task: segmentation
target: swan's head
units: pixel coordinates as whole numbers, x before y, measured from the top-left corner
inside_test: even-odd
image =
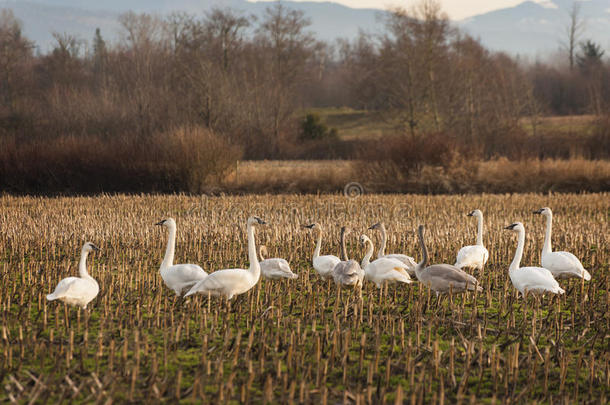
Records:
[[[362,234],[359,239],[359,244],[360,242],[361,246],[365,246],[366,243],[371,242],[371,241],[366,235]]]
[[[479,218],[480,217],[482,217],[482,213],[481,210],[477,209],[476,209],[467,214],[467,216],[471,216]]]
[[[379,222],[372,225],[367,229],[370,230],[376,230],[380,229],[384,226],[382,222]]]
[[[94,251],[98,251],[100,250],[97,246],[90,242],[86,242],[83,247],[83,251],[88,252]]]
[[[548,207],[544,207],[532,212],[535,214],[540,214],[546,216],[552,216],[552,212],[550,208]]]
[[[516,222],[506,227],[503,229],[508,230],[513,232],[517,232],[524,231],[524,227],[522,223],[520,222]]]
[[[248,218],[247,224],[250,225],[264,225],[267,223],[260,218],[255,216],[251,216],[253,217]]]
[[[171,227],[171,226],[175,227],[176,225],[176,223],[174,219],[172,218],[167,218],[155,224],[155,225],[160,226]]]

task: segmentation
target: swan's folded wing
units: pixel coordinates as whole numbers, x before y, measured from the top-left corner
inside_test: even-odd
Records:
[[[243,269],[226,269],[224,270],[219,270],[209,274],[206,278],[196,283],[184,296],[188,296],[199,292],[206,293],[220,293],[228,287],[234,287],[247,282],[247,279],[250,275],[248,271]]]
[[[78,281],[80,281],[80,278],[74,277],[68,277],[61,280],[57,285],[55,289],[52,294],[47,295],[47,299],[55,299],[63,297],[72,293],[77,289]]]
[[[399,261],[404,264],[408,267],[408,269],[414,268],[417,264],[417,263],[414,258],[411,257],[407,255],[401,254],[389,254],[384,256],[383,257],[383,258],[394,259]]]
[[[520,267],[513,277],[515,277],[522,290],[532,290],[536,289],[562,293],[565,291],[560,287],[558,283],[553,276],[553,275],[548,269],[540,267]]]
[[[543,254],[542,259],[542,266],[548,269],[552,272],[559,272],[568,271],[580,274],[584,268],[581,262],[576,256],[569,252],[561,251],[553,252],[547,254]]]
[[[478,284],[476,278],[459,269],[454,266],[446,264],[436,264],[425,269],[426,277],[437,280],[441,283],[445,283],[452,284],[456,286],[460,286],[463,284],[473,286]]]
[[[488,254],[487,249],[482,246],[476,245],[466,246],[460,249],[458,253],[455,266],[460,267],[474,266],[480,264],[485,264]]]
[[[175,267],[175,273],[185,280],[201,280],[207,277],[207,273],[199,266],[194,264],[180,264],[173,266],[172,271]]]

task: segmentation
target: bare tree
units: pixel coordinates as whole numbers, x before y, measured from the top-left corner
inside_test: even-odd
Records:
[[[22,36],[22,30],[21,23],[14,16],[12,10],[8,9],[0,9],[0,99],[4,105],[8,106],[11,110],[15,108],[16,98],[20,80],[23,75],[22,66],[32,55],[32,43]]]
[[[580,14],[580,3],[574,2],[569,13],[569,20],[565,29],[566,31],[566,39],[563,45],[567,51],[570,70],[573,70],[575,63],[575,56],[576,48],[585,27],[584,21]]]
[[[228,69],[230,57],[242,41],[243,33],[246,28],[250,26],[250,20],[246,17],[242,16],[230,9],[223,10],[218,8],[213,8],[210,12],[206,13],[206,18],[204,24],[204,28],[209,37],[217,48],[221,56],[221,66],[226,70]]]

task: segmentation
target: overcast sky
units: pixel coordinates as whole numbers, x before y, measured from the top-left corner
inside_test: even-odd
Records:
[[[451,19],[458,20],[474,15],[483,13],[497,9],[514,6],[526,0],[437,0],[441,3],[443,11],[447,13]],[[399,6],[408,8],[415,4],[419,3],[419,0],[329,0],[331,1],[355,8],[385,8],[388,6]],[[330,1],[328,0],[305,0],[308,1]],[[536,1],[542,3],[547,1],[541,0]],[[306,1],[304,0],[293,0],[296,1]]]

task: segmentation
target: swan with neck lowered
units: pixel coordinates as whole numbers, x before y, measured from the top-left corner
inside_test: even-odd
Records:
[[[92,242],[86,242],[82,248],[79,264],[79,273],[80,277],[70,277],[62,279],[55,288],[54,292],[46,296],[47,300],[60,300],[67,304],[77,305],[84,309],[86,309],[89,302],[93,300],[99,293],[99,286],[96,280],[89,275],[86,268],[86,262],[88,255],[91,251],[100,251]]]
[[[543,247],[541,255],[541,265],[550,271],[556,279],[569,278],[581,278],[587,281],[591,280],[591,275],[583,266],[579,259],[573,253],[562,251],[553,252],[551,246],[552,222],[552,212],[550,208],[545,207],[533,212],[546,217],[546,229]]]
[[[548,292],[556,294],[563,294],[565,291],[560,286],[548,269],[540,267],[520,267],[520,262],[522,258],[525,240],[525,230],[522,222],[516,222],[504,228],[518,234],[518,242],[514,258],[509,267],[509,276],[514,287],[524,296],[527,292],[539,295]]]
[[[411,283],[412,281],[409,275],[407,266],[399,260],[385,257],[378,258],[372,262],[370,260],[373,254],[374,249],[372,241],[364,234],[360,236],[360,242],[362,246],[366,246],[367,248],[365,255],[361,263],[361,267],[364,269],[364,278],[375,283],[378,288],[382,287],[384,283],[389,282],[389,283],[394,282]]]
[[[308,225],[303,225],[303,228],[311,229],[318,232],[316,246],[313,255],[312,263],[314,268],[319,275],[324,279],[332,278],[332,273],[333,269],[341,260],[337,256],[331,255],[324,255],[320,256],[321,247],[323,230],[319,224],[315,223]]]
[[[459,250],[456,261],[455,266],[461,269],[468,268],[473,268],[482,271],[488,259],[489,254],[483,243],[483,213],[478,209],[470,212],[467,216],[476,217],[478,221],[478,226],[476,243],[475,245],[465,246]]]
[[[258,260],[255,243],[254,229],[255,225],[263,225],[267,223],[258,217],[250,217],[247,221],[248,256],[250,263],[249,269],[230,269],[218,270],[210,274],[204,279],[195,284],[185,295],[185,297],[198,293],[207,294],[217,296],[223,296],[230,300],[234,296],[242,294],[246,292],[256,285],[260,278],[261,268]]]
[[[414,258],[403,254],[390,254],[386,255],[385,251],[387,240],[387,232],[385,226],[383,222],[379,222],[369,227],[369,230],[379,230],[381,234],[381,241],[377,256],[379,258],[385,257],[383,258],[395,259],[400,261],[406,265],[410,276],[415,276],[415,268],[417,264]]]
[[[168,227],[169,235],[165,255],[160,267],[160,272],[161,276],[168,288],[174,291],[179,297],[182,292],[191,288],[198,282],[207,277],[207,273],[199,266],[194,264],[173,264],[175,250],[176,236],[176,221],[172,218],[168,218],[157,223],[154,225]]]
[[[291,279],[295,279],[299,277],[292,272],[289,263],[285,259],[279,258],[272,258],[264,259],[267,254],[267,249],[265,245],[260,245],[259,250],[261,273],[266,279],[276,280],[284,278]]]
[[[418,229],[418,234],[422,252],[422,261],[418,263],[415,269],[416,276],[421,283],[427,286],[438,295],[442,293],[460,293],[469,290],[483,291],[481,287],[478,283],[477,279],[458,268],[453,265],[447,264],[437,264],[428,266],[428,253],[424,238],[424,226],[420,225]]]
[[[350,231],[347,227],[341,227],[341,261],[335,265],[332,271],[332,276],[335,282],[338,286],[351,287],[356,288],[361,290],[364,277],[364,272],[359,263],[348,258],[346,246],[345,237]]]

